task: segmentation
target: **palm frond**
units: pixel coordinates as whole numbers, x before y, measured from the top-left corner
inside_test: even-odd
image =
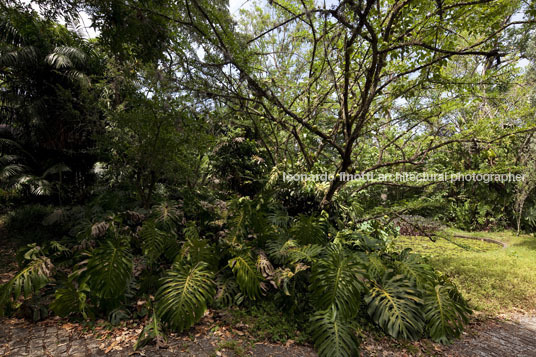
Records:
[[[13,24],[6,17],[2,16],[0,19],[0,40],[11,45],[19,45],[23,42],[23,38],[19,32]]]
[[[47,196],[51,194],[52,192],[52,186],[50,182],[44,179],[31,177],[32,178],[28,181],[27,181],[30,187],[31,191],[32,194],[38,196]]]
[[[4,166],[0,168],[0,178],[4,180],[8,180],[11,178],[16,177],[24,173],[28,172],[29,168],[25,165],[21,164],[14,163],[16,164],[9,164]]]
[[[85,53],[80,49],[75,47],[65,46],[59,46],[54,49],[53,52],[46,57],[46,62],[51,65],[57,69],[65,68],[66,67],[81,66],[85,64],[87,57]]]
[[[2,312],[3,308],[10,300],[10,297],[14,302],[21,296],[27,298],[36,293],[47,284],[50,280],[54,266],[50,260],[50,259],[43,255],[39,255],[33,259],[20,271],[11,279],[0,288],[0,313]]]
[[[84,87],[89,87],[91,83],[90,78],[90,77],[81,71],[73,69],[70,69],[62,71],[60,73],[67,78],[72,82],[78,82],[78,84]]]
[[[27,66],[33,64],[37,64],[37,52],[33,46],[25,46],[12,51],[0,54],[0,66],[7,67],[17,67],[22,65]]]
[[[47,168],[43,174],[42,175],[43,178],[48,176],[51,175],[59,174],[60,173],[71,172],[71,170],[66,164],[62,163],[57,163]]]

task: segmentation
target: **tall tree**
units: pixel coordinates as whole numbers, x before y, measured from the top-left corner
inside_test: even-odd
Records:
[[[481,1],[471,2],[449,1],[356,1],[344,0],[330,7],[320,7],[311,1],[292,2],[271,1],[268,8],[257,7],[250,16],[254,21],[243,32],[238,31],[228,13],[202,1],[184,1],[187,13],[169,19],[200,36],[199,49],[205,56],[193,56],[183,63],[182,73],[194,74],[198,82],[188,81],[183,87],[223,99],[231,108],[251,116],[254,123],[265,122],[266,135],[275,142],[282,131],[293,142],[304,168],[310,169],[324,160],[332,173],[366,173],[402,165],[419,166],[436,150],[456,142],[489,140],[473,130],[459,130],[446,104],[454,99],[448,97],[448,89],[456,85],[459,73],[444,70],[454,59],[467,58],[477,59],[486,69],[485,77],[491,76],[515,55],[505,39],[512,31],[532,21],[533,9],[520,1]],[[325,193],[322,205],[328,204],[344,183],[336,176]],[[363,149],[374,146],[367,160],[363,160]],[[533,130],[529,127],[515,130]]]

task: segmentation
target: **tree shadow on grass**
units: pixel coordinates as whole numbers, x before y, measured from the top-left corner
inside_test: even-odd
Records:
[[[536,237],[535,237],[531,239],[527,239],[521,242],[515,243],[510,246],[515,247],[521,247],[536,251]]]

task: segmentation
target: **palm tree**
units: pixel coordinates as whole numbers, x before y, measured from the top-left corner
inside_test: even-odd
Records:
[[[34,194],[49,194],[55,191],[60,202],[64,185],[76,186],[77,193],[88,185],[84,183],[96,159],[92,150],[95,145],[93,136],[100,120],[100,113],[94,104],[95,100],[90,84],[90,75],[100,71],[100,64],[95,61],[90,44],[63,26],[41,19],[35,14],[7,8],[5,14],[0,16],[0,125],[4,125],[0,133],[0,178],[2,186]]]

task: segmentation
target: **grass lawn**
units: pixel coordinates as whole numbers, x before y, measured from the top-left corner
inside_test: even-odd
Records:
[[[459,238],[455,238],[451,241],[441,238],[435,243],[424,237],[410,237],[404,236],[397,238],[395,245],[402,248],[409,247],[427,257],[432,265],[452,278],[459,287],[474,309],[478,310],[487,315],[495,315],[501,313],[536,311],[536,238],[529,235],[518,236],[514,233],[509,231],[499,232],[466,232],[449,228],[448,233],[479,237],[485,237],[507,243],[508,247],[504,249],[498,245],[480,241]]]

